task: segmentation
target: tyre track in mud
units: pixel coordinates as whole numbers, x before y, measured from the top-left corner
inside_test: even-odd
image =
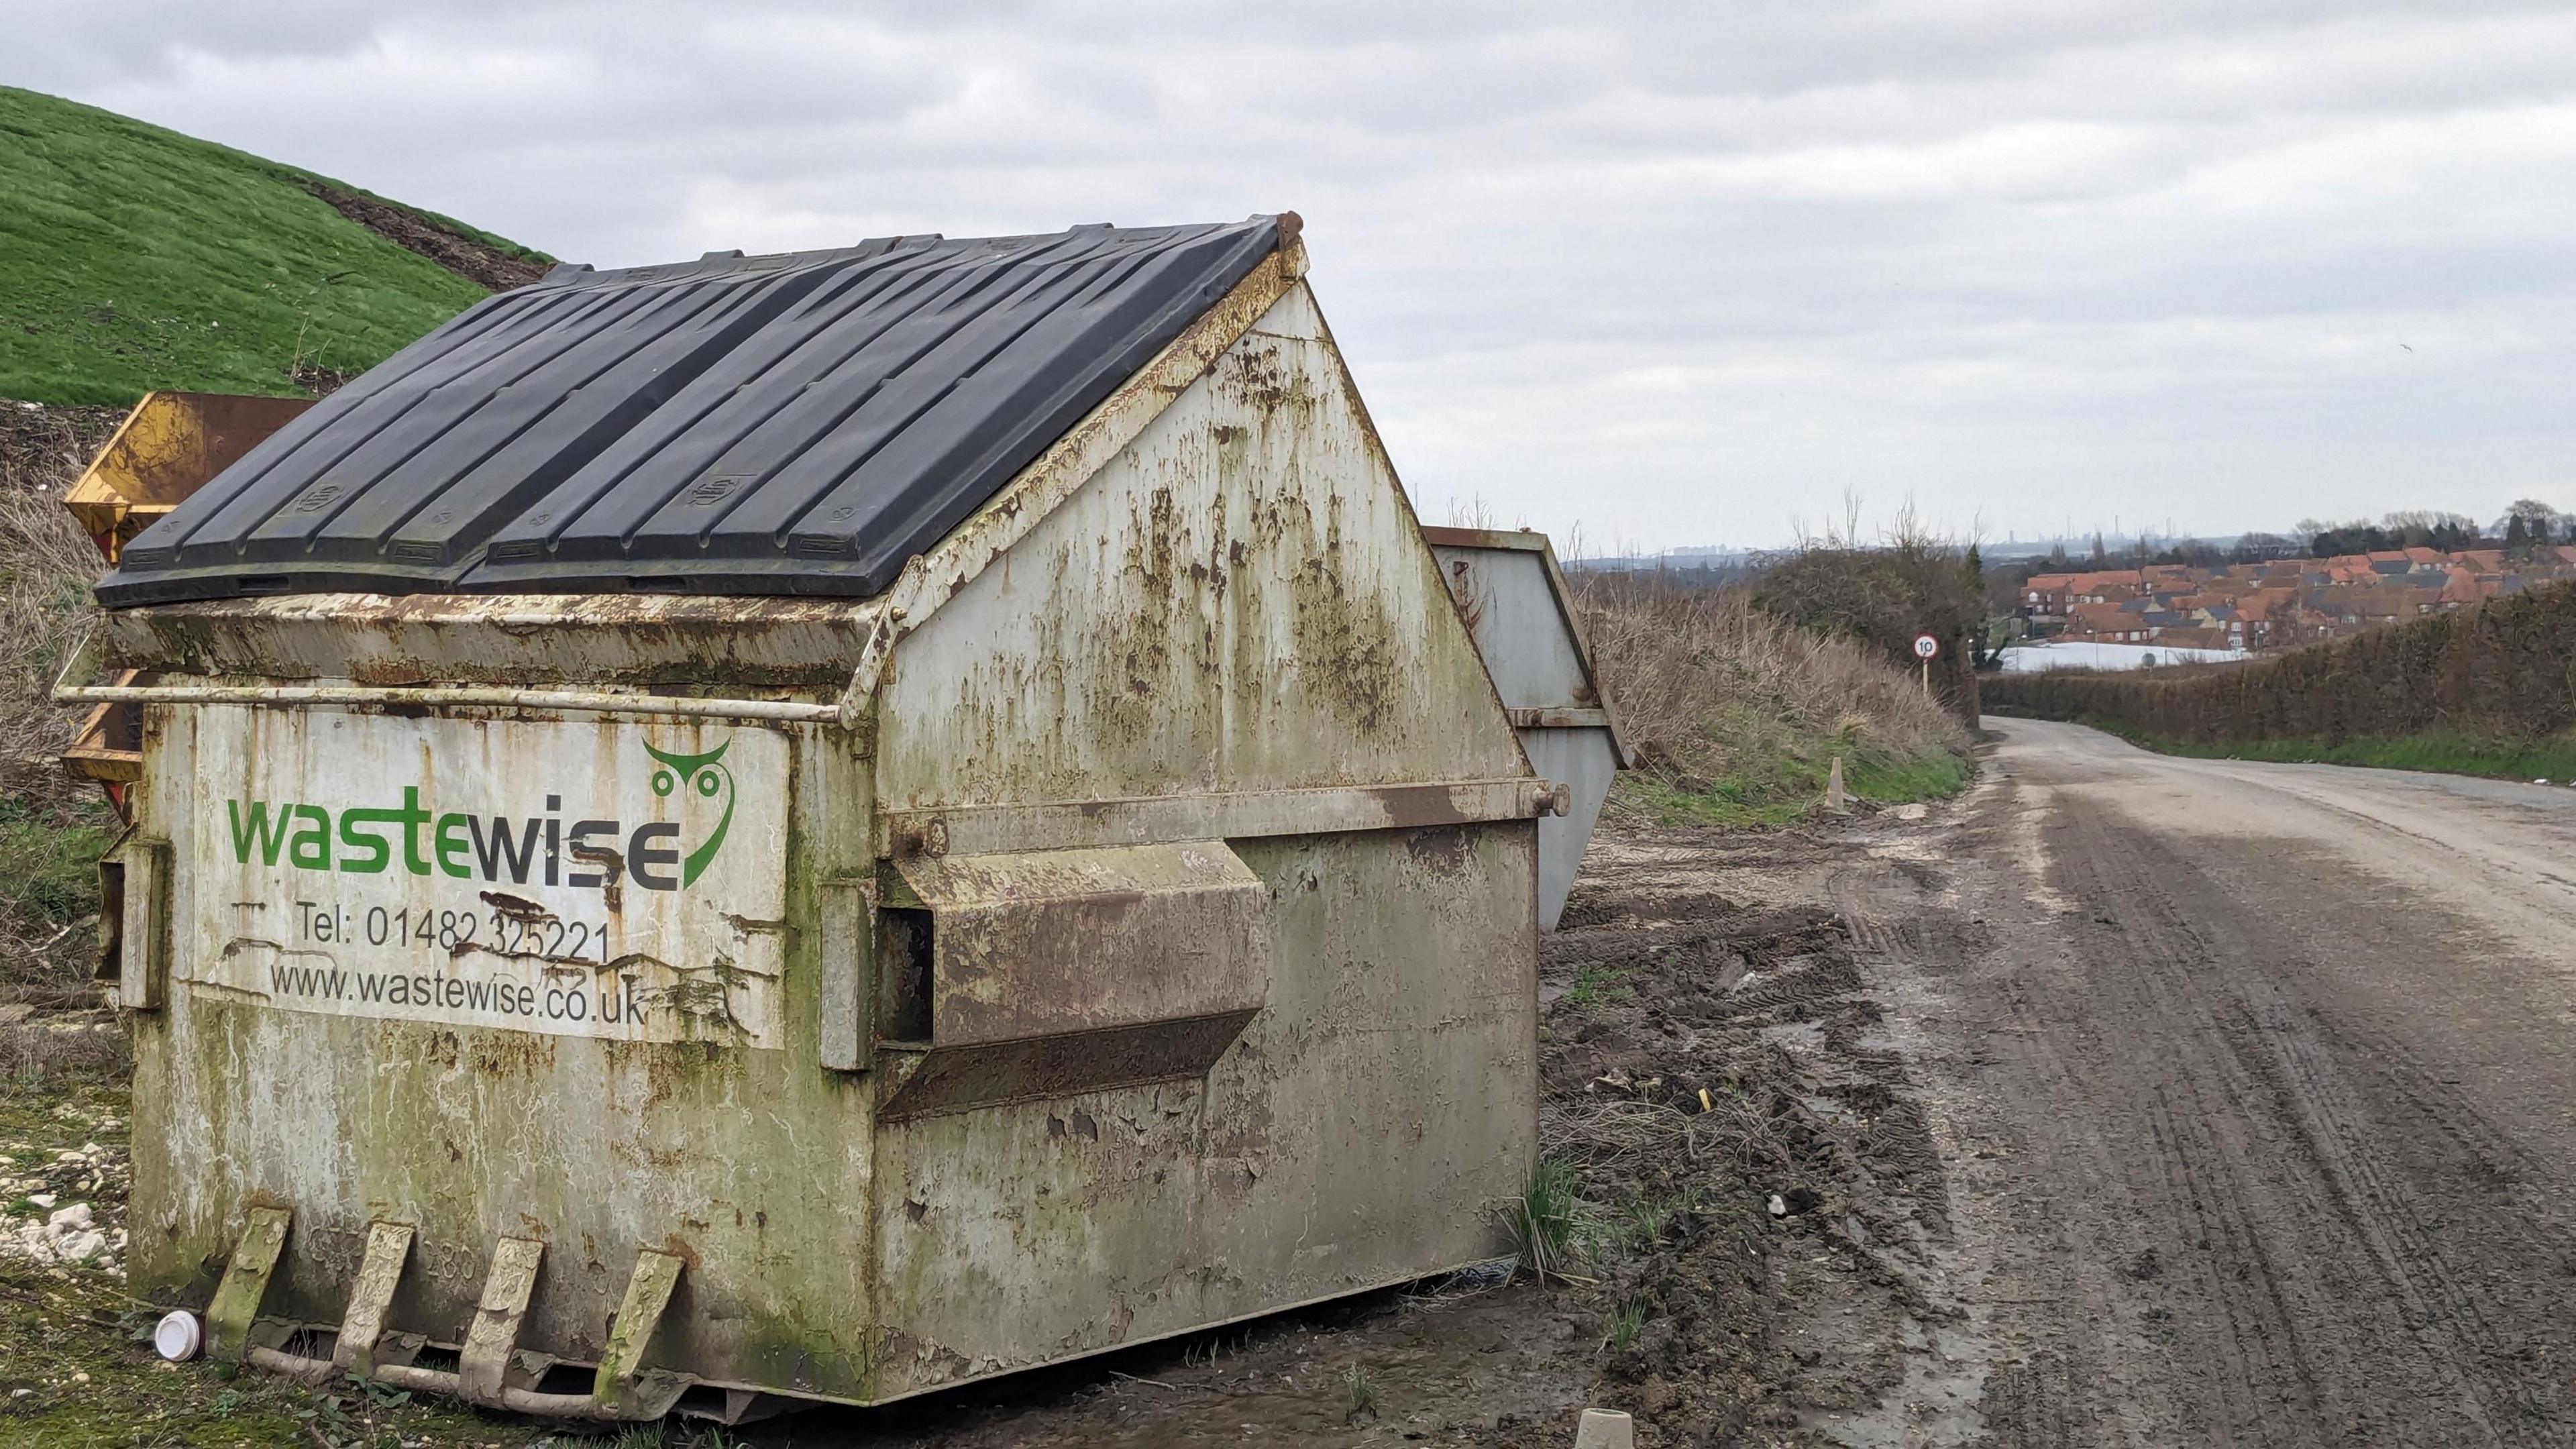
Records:
[[[2150,1086],[2151,1165],[2166,1169],[2161,1183],[2130,1177],[2128,1186],[2142,1209],[2166,1215],[2166,1241],[2184,1262],[2202,1244],[2212,1245],[2191,1286],[2224,1314],[2226,1352],[2186,1354],[2185,1377],[2220,1386],[2225,1396],[2204,1428],[2231,1438],[2271,1439],[2300,1421],[2325,1426],[2338,1416],[2337,1368],[2419,1377],[2424,1366],[2394,1363],[2359,1341],[2371,1331],[2347,1322],[2327,1298],[2339,1296],[2341,1270],[2364,1261],[2385,1269],[2398,1257],[2384,1246],[2394,1225],[2384,1194],[2338,1191],[2338,1179],[2352,1177],[2352,1136],[2319,1130],[2327,1093],[2314,1075],[2284,1068],[2302,1048],[2306,1022],[2206,988],[2224,956],[2194,929],[2140,858],[2090,820],[2066,831],[2067,886],[2082,899],[2120,902],[2123,939],[2095,957],[2104,1004],[2124,1020],[2158,1023],[2121,1054],[2133,1083],[2160,1069],[2171,1074]],[[2439,1345],[2430,1388],[2451,1399],[2462,1385]],[[2314,1242],[2323,1223],[2339,1223],[2357,1242],[2327,1246]],[[2332,1264],[2323,1287],[2297,1266],[2322,1258]],[[2420,1298],[2408,1293],[2410,1320],[2431,1318]]]
[[[2076,1446],[2106,1442],[2098,1411],[2078,1389],[2119,1356],[2104,1354],[2092,1334],[2109,1309],[2098,1286],[2079,1270],[2095,1256],[2069,1238],[2055,1195],[2104,1175],[2094,1138],[2011,1124],[1993,1112],[1963,1108],[1955,1081],[1975,1082],[2001,1062],[1996,1043],[2015,1042],[2016,1064],[2044,1100],[2072,1100],[2076,1080],[2058,1046],[2085,1029],[2081,1018],[2042,1019],[2043,1004],[2017,975],[2000,979],[1992,995],[1969,1008],[1958,989],[1986,941],[1967,937],[1958,951],[1926,946],[1926,931],[1891,918],[1966,914],[1956,892],[1931,893],[1888,864],[1872,862],[1843,871],[1834,893],[1884,995],[1904,999],[1894,984],[1909,979],[1936,983],[1932,1001],[1915,1000],[1910,1016],[1930,1016],[1933,1030],[1918,1050],[1917,1076],[1924,1079],[1955,1165],[1953,1213],[1964,1249],[1946,1264],[1949,1287],[1983,1341],[1970,1337],[1967,1353],[1990,1359],[1980,1406],[1998,1444]],[[1985,1163],[2009,1163],[2010,1180],[2041,1186],[2007,1194],[1995,1189],[1996,1168],[1974,1170]],[[1911,1406],[1899,1404],[1889,1419],[1902,1420]],[[1990,920],[1968,914],[1972,926]]]
[[[2187,762],[2123,758],[2018,722],[1988,781],[1959,813],[1934,889],[1878,862],[1850,869],[1836,887],[1872,977],[1912,979],[1921,1071],[1944,1137],[1972,1161],[1951,1176],[1960,1240],[1948,1282],[1970,1314],[1960,1341],[1985,1353],[1982,1442],[1999,1446],[2110,1444],[2576,1444],[2569,1371],[2576,1324],[2576,1249],[2565,1207],[2572,1141],[2522,1095],[2474,1097],[2442,1055],[2485,1022],[2567,1010],[2561,960],[2494,966],[2535,952],[2385,871],[2344,860],[2335,806],[2290,795],[2247,806],[2243,766],[2196,779]],[[2507,1082],[2545,1093],[2568,1083],[2566,1055],[2487,1064]]]

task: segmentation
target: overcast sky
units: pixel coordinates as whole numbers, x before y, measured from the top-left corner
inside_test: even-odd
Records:
[[[0,76],[323,172],[600,266],[825,246],[901,231],[970,235],[1303,213],[1316,288],[1408,486],[1433,522],[1478,499],[1497,522],[1582,530],[1589,545],[1776,544],[1837,514],[1846,489],[1880,518],[1910,498],[1928,518],[1993,538],[2120,524],[2212,533],[2423,506],[2493,517],[2520,495],[2575,509],[2576,8],[2563,4],[2366,5],[2237,0],[1555,5],[1425,3],[1191,4],[319,3],[1,3]]]

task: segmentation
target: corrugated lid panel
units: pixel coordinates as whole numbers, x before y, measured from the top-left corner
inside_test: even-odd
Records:
[[[1245,276],[1282,240],[1277,216],[1237,224],[1143,229],[1088,227],[1044,236],[950,241],[934,236],[873,240],[848,249],[592,273],[571,269],[480,304],[314,406],[141,535],[96,591],[109,607],[274,592],[669,592],[869,596],[973,511]]]

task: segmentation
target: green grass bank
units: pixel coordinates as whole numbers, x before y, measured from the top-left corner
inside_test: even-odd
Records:
[[[1805,819],[1821,810],[1834,757],[1842,757],[1848,795],[1881,807],[1920,802],[1953,795],[1968,783],[1973,771],[1965,757],[1944,748],[1916,754],[1885,742],[1856,726],[1830,732],[1793,716],[1767,714],[1755,707],[1733,707],[1714,710],[1711,725],[1730,760],[1713,775],[1669,777],[1653,769],[1623,775],[1613,789],[1614,803],[1627,815],[1657,824],[1775,827]]]
[[[106,111],[30,91],[0,86],[0,334],[0,397],[64,404],[128,404],[153,387],[289,396],[372,366],[504,283],[533,277],[552,259],[448,219],[390,203],[324,178]]]
[[[103,565],[58,498],[138,396],[154,388],[285,395],[322,391],[383,359],[494,290],[535,279],[552,259],[475,229],[296,169],[81,104],[0,86],[0,1005],[52,1010],[85,1001],[96,891],[94,860],[117,823],[96,789],[67,780],[53,762],[76,718],[45,696],[55,670],[94,612],[87,589]]]
[[[1602,680],[1641,758],[1640,767],[1619,776],[1605,811],[1613,817],[1655,824],[1777,827],[1821,811],[1834,759],[1842,759],[1847,793],[1862,803],[1893,806],[1947,796],[1972,778],[1968,735],[1955,717],[1865,641],[1792,625],[1757,607],[1744,589],[1665,588],[1615,575],[1576,574],[1575,585]]]

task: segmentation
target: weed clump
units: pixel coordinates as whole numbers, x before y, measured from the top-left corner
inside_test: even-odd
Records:
[[[1569,1270],[1578,1257],[1578,1232],[1582,1209],[1577,1175],[1572,1165],[1544,1157],[1533,1167],[1521,1195],[1502,1204],[1502,1225],[1513,1246],[1521,1269],[1540,1282],[1571,1277]]]
[[[1622,1003],[1633,998],[1634,988],[1620,984],[1619,979],[1624,973],[1618,966],[1606,964],[1593,964],[1578,969],[1564,999],[1570,1005],[1580,1008]]]
[[[1602,1347],[1608,1353],[1624,1353],[1635,1346],[1649,1315],[1650,1303],[1641,1295],[1632,1295],[1620,1302],[1610,1316]]]
[[[1375,1419],[1381,1409],[1381,1392],[1370,1371],[1363,1365],[1354,1363],[1346,1367],[1339,1378],[1346,1422],[1355,1422],[1364,1418]]]

